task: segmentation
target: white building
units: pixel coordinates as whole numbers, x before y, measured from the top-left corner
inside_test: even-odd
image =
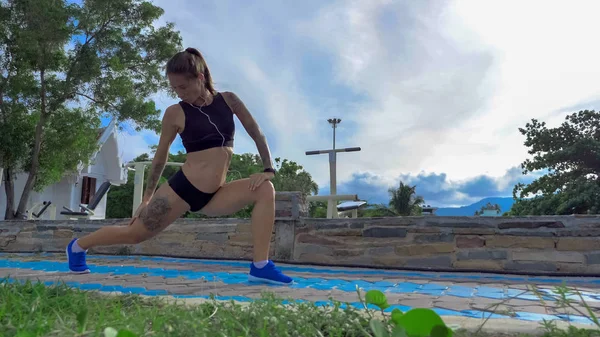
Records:
[[[82,217],[90,219],[104,219],[106,210],[106,192],[110,185],[119,185],[127,183],[127,170],[121,160],[117,137],[117,129],[114,119],[106,127],[100,130],[98,140],[99,150],[93,156],[90,166],[80,168],[79,172],[64,176],[62,180],[55,184],[47,187],[40,193],[31,191],[26,213],[31,217],[31,212],[38,213],[42,207],[42,203],[50,201],[52,205],[38,219],[52,219],[54,214],[52,210],[54,205],[56,220]],[[15,208],[17,207],[28,175],[24,172],[16,175],[14,180]],[[3,185],[0,189],[0,218],[4,219],[6,208],[6,193]],[[104,193],[91,212],[81,208],[80,205],[91,205],[97,192]],[[72,210],[76,213],[69,215],[65,208]],[[0,181],[3,182],[2,174],[0,174]],[[100,190],[105,182],[104,188]]]
[[[501,216],[500,210],[498,209],[483,209],[479,214],[479,216]]]
[[[482,206],[480,210],[475,212],[475,216],[501,216],[501,209],[499,205],[497,204],[492,205],[489,201],[485,206]]]
[[[428,215],[436,215],[435,212],[436,212],[438,208],[437,207],[433,207],[430,205],[422,205],[421,207],[423,216]]]

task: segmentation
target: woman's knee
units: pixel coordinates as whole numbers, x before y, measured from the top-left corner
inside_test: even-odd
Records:
[[[135,224],[135,222],[139,222],[141,221],[138,217],[131,226],[128,226],[124,235],[128,244],[138,244],[143,242],[151,238],[152,236],[147,233],[147,232],[140,230],[140,224]],[[139,226],[134,226],[137,225]]]
[[[134,245],[139,244],[147,240],[148,239],[147,236],[144,235],[138,232],[133,232],[128,235],[128,244],[130,244]]]
[[[274,186],[271,181],[265,181],[260,185],[256,191],[257,191],[257,200],[275,200],[275,190]]]

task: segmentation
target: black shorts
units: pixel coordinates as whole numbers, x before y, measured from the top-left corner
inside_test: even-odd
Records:
[[[175,173],[168,181],[169,186],[173,189],[175,193],[185,201],[190,207],[190,212],[196,212],[200,210],[210,202],[210,201],[217,192],[209,193],[203,192],[199,190],[190,183],[181,169]]]

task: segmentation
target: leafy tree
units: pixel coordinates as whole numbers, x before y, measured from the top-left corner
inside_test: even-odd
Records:
[[[92,155],[97,149],[96,138],[101,116],[115,116],[118,122],[132,120],[137,130],[144,128],[158,130],[160,112],[150,98],[155,92],[168,87],[162,68],[169,57],[181,49],[181,38],[171,22],[160,28],[154,24],[163,14],[163,10],[146,1],[134,0],[88,0],[78,3],[54,0],[7,0],[0,2],[0,111],[0,132],[12,135],[21,134],[17,139],[1,138],[0,157],[7,172],[7,218],[20,217],[24,214],[31,191],[39,190],[60,180],[63,175],[89,163]],[[11,202],[14,198],[12,178],[19,171],[27,171],[28,177],[16,210]]]
[[[33,135],[30,131],[33,130],[34,122],[30,116],[20,110],[26,110],[23,105],[10,101],[4,100],[4,103],[0,102],[0,167],[4,168],[2,185],[3,183],[7,200],[7,204],[5,218],[11,218],[14,213],[15,202],[14,197],[14,182],[15,168],[20,167],[30,148],[28,144]]]
[[[513,194],[516,201],[508,215],[540,215],[597,214],[600,209],[600,112],[585,110],[566,116],[565,120],[560,126],[553,128],[547,128],[546,123],[533,119],[518,131],[526,137],[525,144],[529,149],[528,153],[534,157],[526,160],[522,163],[523,174],[544,170],[549,172],[527,185],[520,183],[515,186]]]
[[[421,204],[423,204],[424,200],[422,196],[416,195],[416,186],[410,186],[400,182],[397,188],[393,187],[389,188],[388,192],[391,198],[387,205],[383,204],[366,204],[363,208],[359,209],[358,214],[359,217],[382,217],[405,216],[412,216],[422,214]]]
[[[239,179],[246,178],[255,173],[262,172],[264,168],[261,160],[259,155],[250,153],[245,153],[240,155],[234,154],[232,157],[226,182],[228,182]]]
[[[317,201],[313,201],[309,203],[309,217],[314,218],[326,218],[327,216],[327,202]]]
[[[401,181],[398,188],[390,188],[388,191],[391,195],[388,209],[395,215],[404,216],[417,215],[421,214],[421,209],[420,205],[424,203],[423,197],[416,195],[416,186],[412,186],[406,185]]]
[[[317,183],[313,181],[312,176],[308,172],[304,170],[303,166],[296,163],[296,162],[285,159],[275,158],[275,168],[277,172],[276,176],[273,178],[272,183],[277,191],[300,191],[306,196],[313,194],[318,194],[318,187]]]
[[[30,150],[29,140],[34,138],[35,119],[27,111],[35,102],[30,98],[39,92],[33,84],[34,80],[28,63],[21,58],[14,57],[12,51],[15,47],[15,40],[11,32],[16,30],[21,26],[24,19],[15,15],[11,9],[10,4],[3,1],[0,4],[0,165],[4,170],[4,186],[7,197],[7,205],[5,218],[13,218],[15,201],[14,196],[14,177]]]

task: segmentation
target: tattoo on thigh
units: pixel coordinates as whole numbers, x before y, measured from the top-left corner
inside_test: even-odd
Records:
[[[145,209],[141,212],[140,217],[144,225],[149,231],[153,232],[161,228],[164,224],[165,218],[172,208],[169,203],[168,198],[164,197],[157,197],[152,200]]]

